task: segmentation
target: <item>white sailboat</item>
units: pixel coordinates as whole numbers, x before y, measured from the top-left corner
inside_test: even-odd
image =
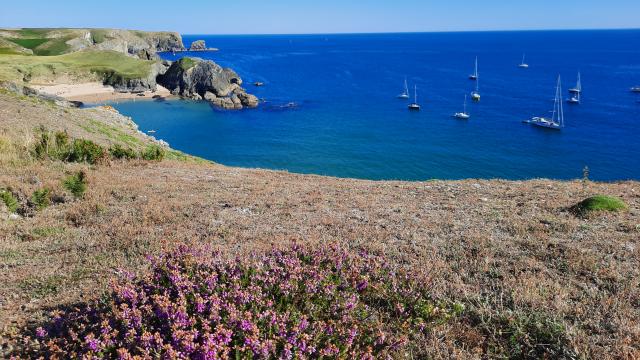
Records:
[[[574,93],[567,101],[567,103],[572,104],[580,104],[581,98],[581,94],[579,93]]]
[[[470,117],[466,110],[467,104],[467,95],[465,95],[464,103],[463,112],[459,112],[454,114],[454,117],[460,119],[469,119]]]
[[[529,120],[522,121],[523,122],[537,126],[546,128],[559,130],[564,127],[564,117],[562,96],[561,81],[560,75],[558,76],[558,80],[556,88],[556,92],[555,96],[554,105],[551,118],[539,117],[534,117]]]
[[[577,82],[575,87],[568,90],[570,92],[568,93],[576,94],[580,94],[582,91],[581,79],[581,75],[579,71],[578,73]]]
[[[469,79],[473,80],[477,80],[479,75],[478,72],[478,59],[476,56],[475,61],[475,66],[474,73],[470,75],[469,74]]]
[[[629,90],[632,92],[636,93],[640,93],[640,86],[636,86],[634,87],[633,87]]]
[[[480,101],[481,97],[481,96],[479,92],[479,76],[476,80],[476,86],[475,90],[471,92],[471,97],[473,101],[478,102]]]
[[[417,89],[417,85],[415,85],[414,88],[415,98],[414,102],[408,105],[408,109],[411,110],[418,111],[420,110],[420,106],[418,103]]]
[[[519,66],[521,68],[529,68],[529,66],[525,61],[526,54],[523,54],[521,65],[520,63]]]
[[[408,99],[410,98],[409,93],[408,85],[406,77],[405,78],[404,85],[404,89],[402,93],[397,96],[400,99]]]

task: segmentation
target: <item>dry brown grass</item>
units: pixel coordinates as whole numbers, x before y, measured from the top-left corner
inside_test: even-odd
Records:
[[[174,161],[152,162],[132,161],[96,166],[48,162],[1,168],[0,187],[9,187],[24,199],[39,187],[48,186],[63,195],[61,181],[67,175],[82,169],[88,173],[89,188],[84,199],[57,204],[17,221],[0,220],[0,322],[3,326],[3,344],[15,347],[25,325],[45,320],[49,309],[96,298],[106,289],[107,281],[120,268],[145,272],[144,257],[184,243],[206,243],[230,255],[244,255],[293,241],[308,243],[341,242],[347,246],[362,247],[387,256],[394,264],[427,273],[432,280],[434,297],[459,300],[467,305],[466,316],[439,327],[424,346],[436,358],[492,358],[500,349],[491,349],[492,339],[504,337],[497,325],[505,319],[552,319],[568,337],[568,346],[582,358],[633,359],[640,357],[640,184],[636,182],[602,183],[563,182],[540,180],[522,182],[492,181],[375,182],[232,168],[211,164],[199,164]],[[621,197],[629,206],[629,211],[578,218],[566,209],[586,197],[599,193]],[[95,141],[108,141],[72,125],[64,111],[39,104],[35,111],[59,114],[59,123],[47,122],[50,129],[65,128],[75,137],[90,136]],[[13,126],[7,112],[0,112],[0,130]],[[21,118],[33,116],[29,103],[24,103]],[[14,103],[18,100],[0,97],[0,102]]]

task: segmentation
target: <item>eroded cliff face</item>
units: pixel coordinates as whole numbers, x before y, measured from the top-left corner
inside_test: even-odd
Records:
[[[148,32],[124,30],[85,30],[83,36],[73,40],[69,43],[77,50],[82,50],[88,48],[100,50],[108,50],[120,52],[146,60],[157,59],[156,52],[171,51],[180,51],[185,49],[180,34],[173,32]]]
[[[248,94],[242,86],[242,79],[231,69],[222,67],[212,61],[207,61],[195,58],[182,58],[172,64],[163,75],[158,76],[158,83],[170,90],[173,94],[197,100],[206,100],[217,106],[227,109],[241,109],[245,107],[253,108],[258,106],[259,101],[255,96]]]

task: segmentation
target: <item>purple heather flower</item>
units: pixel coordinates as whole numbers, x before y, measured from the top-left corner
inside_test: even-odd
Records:
[[[47,336],[47,332],[44,328],[40,327],[38,327],[35,332],[36,336],[39,338],[43,338]]]

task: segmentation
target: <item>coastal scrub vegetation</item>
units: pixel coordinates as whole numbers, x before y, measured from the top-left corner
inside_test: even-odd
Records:
[[[164,159],[166,152],[163,148],[157,145],[148,145],[141,153],[141,158],[145,160],[154,161],[160,161]]]
[[[69,176],[64,180],[63,185],[65,189],[72,193],[75,198],[82,198],[87,190],[87,185],[86,174],[83,170]]]
[[[31,201],[37,210],[42,210],[48,207],[51,203],[51,190],[48,188],[42,188],[34,191],[31,197]]]
[[[14,213],[17,211],[18,205],[18,201],[14,195],[13,194],[13,193],[8,190],[0,189],[0,198],[6,207],[9,211],[9,212]]]
[[[110,157],[119,160],[129,160],[140,159],[152,161],[160,161],[164,159],[167,153],[165,149],[158,145],[152,144],[137,152],[131,148],[116,144],[106,148],[90,140],[84,139],[75,139],[71,140],[66,132],[58,131],[52,133],[42,128],[39,131],[39,136],[32,150],[33,156],[37,159],[42,160],[46,159],[59,160],[65,162],[86,163],[94,165]],[[127,143],[134,137],[121,135],[118,139]],[[179,156],[173,156],[179,160]]]
[[[253,260],[238,259],[226,260],[215,253],[199,252],[183,247],[177,251],[151,259],[151,273],[140,277],[124,276],[113,283],[109,298],[78,310],[59,313],[51,323],[38,328],[35,332],[42,345],[37,352],[45,357],[78,358],[83,357],[118,358],[149,357],[265,359],[270,358],[342,358],[375,359],[410,350],[419,356],[421,349],[410,349],[417,338],[423,338],[435,328],[463,314],[464,306],[459,303],[433,298],[429,292],[429,282],[413,272],[407,272],[390,265],[384,258],[361,252],[348,251],[335,246],[312,250],[295,246],[285,250],[274,250]]]

